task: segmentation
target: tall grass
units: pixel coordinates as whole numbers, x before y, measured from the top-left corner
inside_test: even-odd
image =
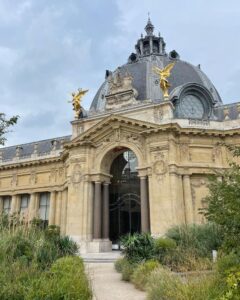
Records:
[[[68,237],[61,237],[59,227],[55,226],[50,226],[44,229],[41,221],[36,220],[30,224],[19,215],[13,215],[11,216],[1,215],[0,220],[0,300],[46,299],[46,293],[44,297],[31,297],[30,291],[32,291],[34,286],[37,286],[43,278],[49,283],[48,287],[55,290],[55,294],[62,296],[48,299],[80,299],[87,300],[91,299],[91,295],[83,267],[83,265],[79,271],[77,267],[80,262],[77,261],[78,257],[74,260],[66,261],[65,262],[76,276],[73,279],[75,283],[79,282],[74,292],[74,287],[69,285],[69,289],[62,290],[62,287],[56,282],[69,282],[68,277],[60,276],[62,264],[58,264],[59,275],[56,280],[51,281],[52,274],[50,275],[52,267],[58,260],[64,257],[74,257],[78,250],[78,246]],[[89,292],[83,292],[86,297],[79,295],[74,298],[68,298],[63,294],[73,293],[77,293],[77,289],[81,290],[82,283]],[[81,270],[81,276],[78,274]],[[44,292],[48,293],[46,288]]]

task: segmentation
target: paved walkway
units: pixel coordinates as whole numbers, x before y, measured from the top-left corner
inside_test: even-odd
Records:
[[[121,280],[121,274],[117,273],[114,268],[114,263],[106,263],[102,262],[98,263],[86,263],[86,270],[92,283],[93,290],[94,296],[94,300],[146,300],[146,294],[134,288],[132,284],[122,281]]]

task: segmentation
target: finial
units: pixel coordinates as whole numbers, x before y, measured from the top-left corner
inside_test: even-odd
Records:
[[[151,22],[150,18],[150,14],[148,11],[148,21],[146,27],[145,25],[145,30],[148,36],[151,35],[153,35],[154,27],[152,23]]]

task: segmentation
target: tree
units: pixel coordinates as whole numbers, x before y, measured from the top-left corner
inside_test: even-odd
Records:
[[[0,145],[4,145],[6,139],[4,135],[8,132],[9,132],[9,127],[13,126],[17,122],[18,118],[18,116],[14,116],[9,119],[7,119],[5,114],[4,113],[0,113]]]
[[[222,227],[224,234],[224,245],[225,249],[230,251],[240,249],[240,167],[237,163],[233,162],[229,164],[229,169],[223,172],[221,179],[217,178],[217,176],[210,178],[209,189],[209,195],[204,199],[207,201],[208,207],[205,209],[204,214],[209,221],[214,222]],[[234,156],[240,157],[240,148],[238,147],[226,146],[233,153],[233,157]]]

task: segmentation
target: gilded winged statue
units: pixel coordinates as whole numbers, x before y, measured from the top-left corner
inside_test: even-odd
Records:
[[[169,94],[168,91],[171,85],[169,84],[168,79],[170,77],[172,68],[173,68],[175,64],[174,62],[169,64],[165,67],[166,68],[161,69],[155,66],[153,67],[153,71],[158,75],[159,75],[160,82],[160,86],[163,92],[164,99],[168,100],[167,99],[169,98]]]
[[[74,91],[72,94],[72,100],[68,102],[72,103],[73,107],[73,109],[75,112],[75,118],[77,119],[79,118],[82,111],[81,101],[83,96],[89,91],[87,90],[82,90],[82,87],[81,89],[77,89],[79,90],[75,93]]]

